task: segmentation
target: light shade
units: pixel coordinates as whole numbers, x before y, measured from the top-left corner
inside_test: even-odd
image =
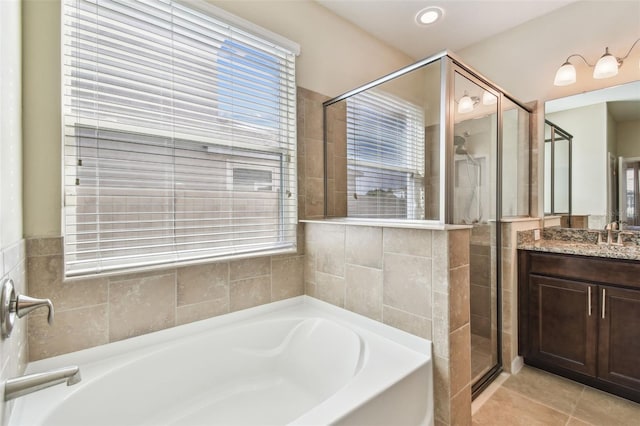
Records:
[[[483,105],[493,105],[497,103],[497,97],[491,93],[485,90],[483,93],[482,100]]]
[[[606,48],[606,52],[598,61],[595,66],[593,74],[593,78],[600,79],[612,77],[618,74],[618,70],[619,66],[617,58],[612,55],[608,52],[608,48]]]
[[[575,68],[571,63],[567,61],[557,70],[554,81],[554,86],[565,86],[576,82],[576,72]]]
[[[474,110],[474,102],[472,98],[466,93],[465,93],[463,97],[459,100],[457,109],[458,113],[468,113]]]

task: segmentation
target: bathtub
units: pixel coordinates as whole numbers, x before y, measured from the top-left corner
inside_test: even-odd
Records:
[[[187,425],[433,425],[433,399],[431,342],[307,296],[301,296],[81,351],[30,363],[26,373],[38,372],[74,364],[81,367],[82,382],[70,387],[59,385],[17,399],[10,420],[11,426],[62,425],[66,426]]]

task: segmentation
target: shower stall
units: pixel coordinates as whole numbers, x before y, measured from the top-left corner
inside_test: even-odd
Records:
[[[507,217],[530,216],[530,109],[461,61],[456,55],[445,51],[341,95],[324,103],[325,147],[325,216],[400,221],[419,221],[439,225],[465,225],[471,227],[470,256],[470,299],[471,357],[474,396],[501,371],[501,223]]]

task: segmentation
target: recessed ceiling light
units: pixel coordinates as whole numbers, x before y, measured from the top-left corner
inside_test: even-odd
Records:
[[[433,6],[421,10],[417,13],[416,18],[416,22],[420,25],[430,25],[436,22],[443,16],[444,12],[441,8]]]

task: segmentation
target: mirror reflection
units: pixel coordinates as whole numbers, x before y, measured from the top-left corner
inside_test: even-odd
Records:
[[[640,227],[640,196],[639,192],[640,146],[640,80],[622,85],[545,102],[545,119],[557,127],[545,126],[545,213],[562,215],[562,226],[601,229],[611,222],[619,222],[621,227]],[[556,136],[554,145],[547,141],[551,139],[552,131]]]

